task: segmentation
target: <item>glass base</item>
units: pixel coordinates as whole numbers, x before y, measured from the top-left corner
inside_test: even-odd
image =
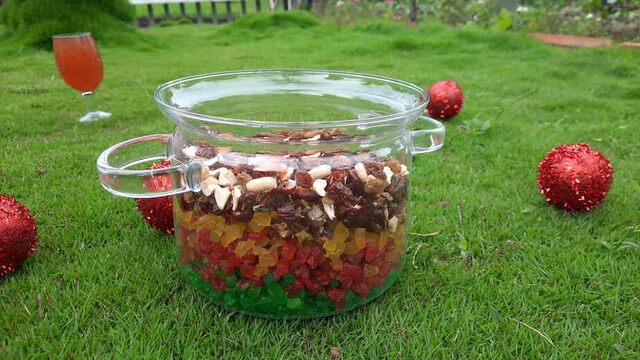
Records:
[[[93,112],[89,112],[83,116],[77,121],[82,122],[88,122],[95,121],[100,119],[107,118],[111,116],[111,113],[106,112],[102,111],[91,111]]]

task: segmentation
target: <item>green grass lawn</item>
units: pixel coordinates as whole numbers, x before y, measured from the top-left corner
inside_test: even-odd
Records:
[[[128,47],[102,46],[106,77],[96,97],[101,108],[114,114],[108,121],[81,124],[75,121],[84,112],[80,97],[59,78],[52,53],[13,48],[8,42],[0,43],[0,192],[13,195],[29,207],[38,224],[39,248],[20,270],[0,281],[0,359],[32,357],[99,358],[329,358],[332,346],[338,348],[344,359],[505,358],[638,358],[640,354],[640,135],[640,53],[616,49],[570,50],[548,47],[524,35],[489,32],[473,28],[450,29],[430,23],[410,28],[386,22],[345,28],[322,24],[304,29],[279,21],[280,26],[253,31],[238,24],[228,26],[192,25],[145,29],[147,43]],[[174,125],[157,111],[151,94],[159,83],[191,74],[235,69],[277,67],[327,68],[378,74],[398,78],[424,86],[446,77],[459,81],[467,97],[462,115],[447,123],[447,144],[440,153],[416,157],[412,174],[412,233],[440,232],[430,239],[412,236],[403,275],[387,294],[364,308],[339,316],[308,321],[272,321],[235,314],[213,306],[181,277],[172,239],[145,225],[132,200],[115,197],[101,189],[95,170],[95,158],[112,143],[147,134],[172,132]],[[547,205],[536,189],[536,166],[545,153],[561,143],[587,142],[608,156],[615,168],[615,182],[605,204],[589,214],[569,215]],[[491,122],[485,132],[471,119]]]

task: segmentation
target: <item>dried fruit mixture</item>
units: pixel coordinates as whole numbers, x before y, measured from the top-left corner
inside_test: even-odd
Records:
[[[199,158],[205,165],[200,192],[185,193],[176,197],[177,230],[181,263],[190,280],[218,303],[248,313],[278,317],[315,317],[351,309],[369,301],[385,291],[398,276],[405,247],[405,238],[408,174],[407,167],[392,157],[378,159],[373,153],[337,151],[331,152],[314,151],[278,154],[245,154],[205,144],[187,144],[182,150],[185,161]],[[331,140],[344,135],[340,129],[299,134],[285,132],[273,135],[285,140],[291,139]]]

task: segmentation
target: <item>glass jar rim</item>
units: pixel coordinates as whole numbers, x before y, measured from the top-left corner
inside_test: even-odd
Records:
[[[179,115],[170,117],[178,125],[191,126],[178,119],[183,118],[210,123],[244,126],[259,128],[330,128],[356,126],[376,126],[397,121],[409,117],[416,117],[423,113],[429,101],[429,97],[425,89],[408,82],[387,77],[353,72],[331,70],[283,68],[281,69],[253,69],[207,73],[184,77],[167,82],[157,87],[154,93],[154,98],[159,107],[164,111]],[[345,76],[373,80],[392,85],[399,86],[416,94],[416,102],[408,109],[388,114],[356,119],[326,120],[309,122],[295,121],[269,121],[233,118],[202,114],[172,105],[162,95],[163,91],[175,86],[196,80],[212,79],[226,76],[260,74],[273,74],[276,73],[322,74],[326,75]]]

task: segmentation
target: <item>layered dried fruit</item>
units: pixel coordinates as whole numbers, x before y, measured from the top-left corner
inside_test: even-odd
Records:
[[[318,316],[352,308],[368,301],[386,289],[398,275],[405,246],[408,171],[400,161],[391,157],[379,159],[372,153],[326,152],[308,152],[261,155],[250,155],[212,147],[204,144],[185,145],[183,153],[191,159],[200,158],[212,167],[203,177],[202,192],[179,195],[176,210],[177,231],[181,260],[192,281],[219,303],[246,312],[276,316]],[[306,133],[298,139],[331,139],[345,134],[338,130],[333,133],[324,131]],[[299,137],[298,133],[283,133],[277,136]]]

